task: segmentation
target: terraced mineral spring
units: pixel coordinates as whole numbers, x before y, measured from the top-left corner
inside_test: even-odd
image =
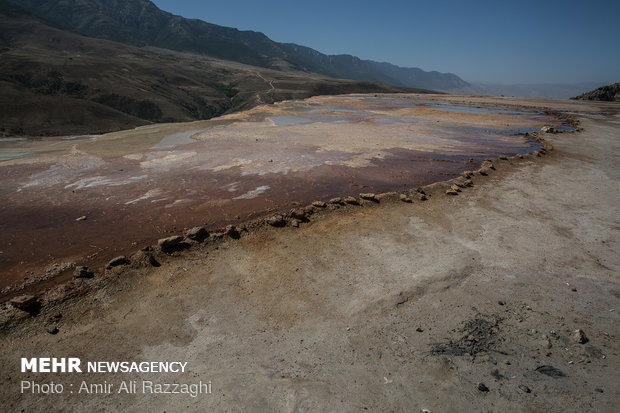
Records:
[[[546,125],[561,126],[559,121],[537,108],[482,103],[464,98],[458,101],[437,95],[349,95],[336,97],[319,97],[264,106],[212,120],[181,124],[159,124],[98,136],[34,139],[7,139],[0,141],[0,168],[3,178],[1,184],[0,226],[3,236],[0,240],[1,287],[42,275],[53,264],[71,262],[96,268],[115,256],[128,253],[187,227],[205,224],[210,229],[291,207],[295,201],[304,204],[313,200],[414,187],[453,177],[464,170],[477,168],[484,158],[530,152],[537,149],[537,143],[523,134]]]

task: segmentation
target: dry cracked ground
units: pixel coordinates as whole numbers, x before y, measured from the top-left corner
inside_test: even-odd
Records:
[[[599,108],[595,104],[562,102],[564,111],[577,112],[583,132],[546,135],[555,148],[548,156],[496,162],[497,170],[487,177],[475,175],[473,188],[463,190],[458,196],[447,196],[443,185],[431,187],[429,201],[408,203],[389,201],[322,214],[297,228],[268,228],[182,252],[180,257],[163,258],[161,267],[145,269],[119,268],[85,295],[45,308],[34,318],[13,309],[3,309],[0,398],[6,411],[315,411],[448,412],[479,411],[587,411],[612,412],[620,409],[620,328],[619,186],[620,122],[616,105]],[[20,357],[77,357],[86,361],[187,361],[186,373],[68,374],[20,373]],[[211,394],[143,394],[143,380],[164,383],[211,382]],[[64,394],[42,395],[20,390],[21,381],[64,383]],[[78,391],[83,380],[86,384],[113,383],[111,394],[89,394]],[[118,385],[124,380],[139,383],[136,394],[117,394]],[[57,335],[45,331],[50,325],[58,327]]]

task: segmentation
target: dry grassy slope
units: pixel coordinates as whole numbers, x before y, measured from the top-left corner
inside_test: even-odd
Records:
[[[0,9],[0,136],[29,135],[53,135],[106,132],[129,128],[153,122],[171,122],[207,119],[224,113],[278,100],[307,97],[318,94],[332,94],[354,92],[384,92],[404,90],[370,83],[320,78],[313,75],[288,73],[212,59],[205,56],[160,49],[132,47],[109,41],[89,38],[54,27],[27,13],[11,13]]]

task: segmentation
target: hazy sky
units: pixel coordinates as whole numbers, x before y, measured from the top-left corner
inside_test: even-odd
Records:
[[[361,58],[388,62],[403,66],[454,73],[466,80],[502,83],[557,83],[596,82],[608,83],[620,81],[620,0],[539,1],[519,0],[472,1],[340,0],[303,2],[274,0],[153,0],[158,7],[172,13],[242,30],[261,31],[274,41],[297,43],[327,54],[351,54]]]

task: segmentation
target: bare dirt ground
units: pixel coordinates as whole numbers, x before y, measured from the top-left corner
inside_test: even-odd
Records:
[[[299,228],[263,228],[236,238],[183,251],[180,257],[164,257],[159,268],[141,269],[122,267],[110,272],[105,282],[94,281],[91,293],[44,308],[35,318],[6,307],[2,312],[0,399],[6,411],[341,411],[452,412],[475,411],[618,411],[620,396],[620,322],[619,191],[620,117],[601,113],[593,103],[563,102],[565,110],[578,111],[583,132],[544,136],[556,149],[548,156],[495,162],[497,170],[488,176],[473,176],[474,187],[454,196],[445,195],[446,185],[430,188],[428,202],[385,201],[318,214]],[[96,374],[20,373],[20,357],[79,357],[86,361],[187,361],[186,373]],[[142,380],[165,383],[211,382],[213,392],[192,397],[182,394],[143,394]],[[40,383],[64,383],[64,393],[45,395],[19,392],[22,380]],[[81,383],[114,383],[111,394],[88,394],[79,391]],[[116,394],[122,380],[137,380],[138,394]],[[579,344],[573,335],[580,328],[588,340]],[[45,331],[50,325],[59,327],[56,335]]]

